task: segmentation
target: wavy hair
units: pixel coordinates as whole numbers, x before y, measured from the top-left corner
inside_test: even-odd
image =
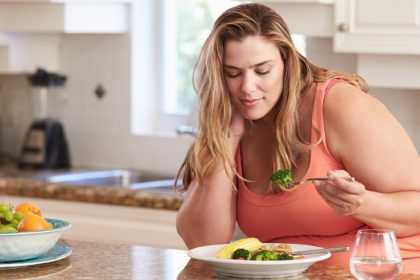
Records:
[[[225,43],[230,40],[240,41],[249,36],[264,36],[277,46],[284,64],[283,93],[274,108],[276,115],[275,121],[276,131],[276,145],[273,157],[273,172],[283,168],[292,169],[295,165],[294,152],[305,151],[311,148],[311,144],[304,141],[299,130],[299,123],[298,108],[301,99],[308,91],[314,82],[326,81],[332,78],[338,78],[352,84],[365,92],[369,91],[365,81],[357,75],[333,71],[320,67],[310,62],[296,50],[287,26],[281,16],[269,7],[256,3],[238,5],[227,10],[217,19],[210,33],[203,46],[194,71],[194,87],[198,95],[199,103],[199,132],[194,143],[190,148],[176,176],[176,181],[181,177],[183,182],[182,191],[186,191],[192,180],[197,180],[199,184],[209,173],[217,162],[221,162],[227,175],[232,181],[232,185],[235,189],[235,176],[241,177],[237,172],[234,158],[231,153],[228,141],[228,133],[232,112],[232,106],[224,78],[223,63]]]

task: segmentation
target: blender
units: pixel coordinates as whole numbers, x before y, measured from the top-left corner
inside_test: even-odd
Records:
[[[62,90],[67,77],[53,73],[49,73],[43,69],[37,69],[36,73],[29,76],[31,92],[33,121],[28,130],[22,148],[18,166],[21,168],[32,168],[47,169],[70,168],[70,162],[69,147],[65,135],[64,127],[59,120],[61,111]]]

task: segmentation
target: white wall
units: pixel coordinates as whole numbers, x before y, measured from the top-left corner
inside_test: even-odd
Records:
[[[19,154],[26,131],[31,121],[32,117],[30,98],[29,83],[26,75],[1,75],[0,80],[0,151],[4,152],[8,155],[16,157]]]
[[[418,109],[420,106],[420,90],[409,90],[377,88],[372,88],[372,94],[384,103],[390,111],[398,120],[403,126],[413,141],[416,146],[418,152],[420,152],[420,113]]]

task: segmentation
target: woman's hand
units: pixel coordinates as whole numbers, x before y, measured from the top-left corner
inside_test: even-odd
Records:
[[[229,131],[229,138],[236,138],[240,140],[244,135],[247,130],[245,119],[239,114],[235,108],[233,108],[232,116]]]
[[[330,180],[326,182],[316,181],[314,183],[318,192],[321,196],[333,209],[338,215],[354,215],[358,213],[358,209],[363,203],[366,190],[364,185],[356,181],[353,182],[352,183],[342,178],[351,176],[345,171],[343,170],[333,170],[335,171],[330,171],[326,174]]]

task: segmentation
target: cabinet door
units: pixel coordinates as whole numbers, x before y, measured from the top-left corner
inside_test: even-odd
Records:
[[[335,19],[334,46],[335,51],[340,52],[367,53],[410,54],[420,54],[420,0],[346,0],[337,0],[335,6]]]
[[[128,29],[128,20],[129,6],[124,0],[118,1],[107,1],[103,0],[91,1],[55,1],[50,2],[46,1],[20,1],[0,0],[0,32],[18,32],[39,34],[50,33],[63,33],[112,34],[125,33]]]

